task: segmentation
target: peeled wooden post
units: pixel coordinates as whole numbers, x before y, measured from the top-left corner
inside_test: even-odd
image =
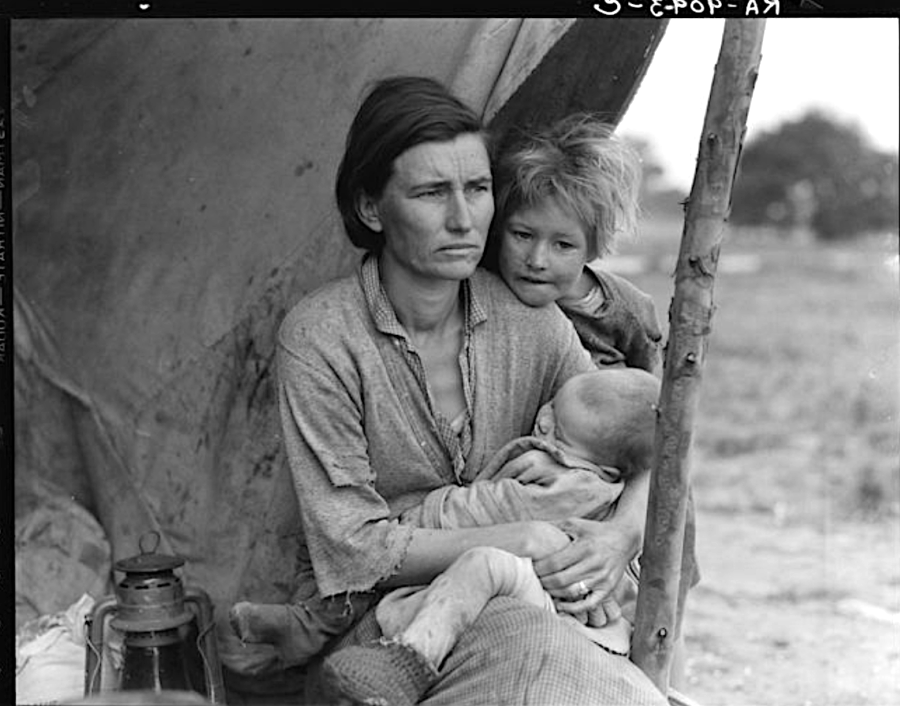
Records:
[[[765,20],[726,19],[722,42],[709,97],[694,178],[686,209],[685,222],[675,274],[675,289],[669,312],[670,326],[660,398],[636,618],[631,657],[663,693],[667,694],[674,639],[688,491],[689,462],[694,418],[713,311],[713,285],[750,103],[759,65]]]

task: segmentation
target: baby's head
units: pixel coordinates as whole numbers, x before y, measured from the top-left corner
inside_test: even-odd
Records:
[[[517,296],[530,306],[542,306],[568,294],[574,287],[586,262],[609,253],[620,235],[633,233],[636,228],[641,171],[640,160],[635,150],[614,135],[612,126],[582,114],[564,119],[542,132],[524,136],[498,156],[494,168],[495,210],[485,263],[500,273]]]
[[[552,401],[540,409],[533,434],[555,443],[566,453],[597,465],[615,467],[627,476],[639,469],[649,467],[652,459],[656,420],[656,408],[660,391],[660,384],[657,378],[644,370],[635,368],[610,368],[576,375],[567,381],[559,390]]]

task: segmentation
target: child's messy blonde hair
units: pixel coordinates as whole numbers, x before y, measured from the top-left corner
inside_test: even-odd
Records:
[[[492,239],[497,246],[506,220],[519,209],[537,205],[548,197],[553,198],[559,206],[571,212],[584,225],[588,241],[588,255],[590,259],[609,254],[621,237],[631,237],[636,229],[639,212],[638,198],[641,180],[641,162],[636,150],[614,134],[614,127],[582,112],[565,118],[542,131],[524,134],[496,157],[494,171],[495,195],[495,215],[492,228]]]

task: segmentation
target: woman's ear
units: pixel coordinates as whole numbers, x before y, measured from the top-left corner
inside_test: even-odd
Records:
[[[383,226],[380,217],[377,201],[364,193],[360,193],[357,199],[356,206],[357,215],[364,224],[374,232],[379,233],[383,232]]]

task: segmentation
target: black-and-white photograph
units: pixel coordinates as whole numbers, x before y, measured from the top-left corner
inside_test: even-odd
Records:
[[[0,441],[14,465],[15,703],[448,706],[886,706],[900,702],[900,46],[897,17],[835,17],[776,1],[636,3],[602,0],[575,17],[164,17],[147,2],[122,15],[8,18],[9,102],[0,112],[0,357],[10,382],[11,429],[0,423]]]

